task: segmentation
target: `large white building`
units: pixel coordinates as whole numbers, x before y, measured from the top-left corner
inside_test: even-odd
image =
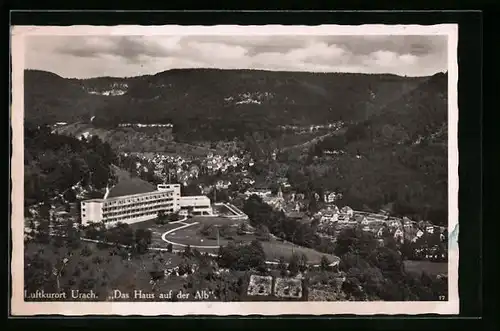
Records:
[[[86,225],[92,222],[104,222],[112,224],[120,222],[131,224],[156,218],[160,210],[166,213],[178,212],[187,215],[189,211],[192,215],[213,215],[210,199],[205,196],[189,196],[181,197],[181,191],[180,184],[162,184],[157,186],[157,189],[152,191],[133,194],[129,194],[103,199],[97,199],[85,200],[81,202],[81,215],[82,225]]]
[[[211,200],[206,196],[186,196],[178,198],[177,205],[180,215],[187,215],[191,209],[192,215],[212,215]]]

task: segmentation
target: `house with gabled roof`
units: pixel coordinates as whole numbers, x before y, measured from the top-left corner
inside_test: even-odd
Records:
[[[384,237],[386,228],[382,226],[378,227],[378,228],[375,233],[376,233],[376,236],[380,238]]]
[[[324,197],[324,202],[327,203],[333,203],[336,199],[336,194],[333,192],[325,192]]]
[[[399,240],[402,244],[404,241],[404,234],[402,230],[400,229],[396,229],[394,232],[393,237],[394,235],[394,239]]]
[[[348,206],[345,206],[341,208],[340,212],[343,214],[347,215],[349,218],[353,216],[354,212],[353,209]]]
[[[369,225],[371,223],[369,219],[367,217],[363,216],[361,216],[362,218],[360,222],[360,224],[365,225]]]

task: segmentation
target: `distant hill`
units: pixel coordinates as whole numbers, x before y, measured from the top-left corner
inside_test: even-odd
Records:
[[[418,219],[431,220],[436,224],[445,225],[447,221],[448,185],[448,132],[447,117],[448,113],[447,78],[446,74],[437,74],[404,93],[388,100],[386,105],[370,113],[367,117],[349,126],[344,136],[328,138],[316,144],[311,150],[311,155],[329,158],[331,151],[344,151],[342,155],[335,156],[334,162],[330,161],[330,167],[326,176],[317,178],[317,185],[330,188],[341,187],[344,191],[344,203],[354,208],[363,209],[365,205],[376,211],[386,204],[392,204],[394,213]]]
[[[51,124],[57,122],[73,122],[77,120],[89,120],[96,110],[104,106],[110,100],[103,96],[89,94],[78,80],[66,79],[55,74],[43,71],[33,70],[26,70],[24,77],[24,89],[25,120],[34,124]]]
[[[396,127],[401,131],[405,132],[408,137],[414,141],[420,137],[436,141],[433,135],[441,133],[446,133],[439,135],[441,142],[447,142],[447,132],[443,131],[443,127],[447,127],[448,108],[447,85],[447,75],[443,74],[438,74],[433,76],[412,90],[400,96],[380,110],[379,114],[371,118],[370,120],[381,134],[383,130],[383,126],[390,125]]]
[[[128,78],[103,77],[83,80],[63,78],[48,72],[29,70],[25,71],[25,119],[36,123],[62,121],[66,122],[87,121],[94,115],[94,126],[113,127],[121,123],[173,123],[175,136],[185,140],[216,140],[241,136],[257,131],[274,132],[279,125],[291,124],[299,125],[322,124],[339,120],[350,121],[360,121],[372,116],[380,116],[394,100],[413,91],[428,81],[431,77],[402,77],[393,75],[330,73],[279,72],[255,70],[176,69],[152,75]]]

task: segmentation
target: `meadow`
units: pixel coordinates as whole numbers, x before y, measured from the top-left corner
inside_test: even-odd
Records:
[[[447,275],[448,273],[448,263],[444,262],[434,262],[422,260],[422,261],[411,260],[407,260],[403,262],[407,272],[416,273],[420,273],[425,272],[430,275],[444,274]]]

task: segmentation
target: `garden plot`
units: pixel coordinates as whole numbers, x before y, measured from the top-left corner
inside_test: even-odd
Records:
[[[272,277],[270,276],[265,276],[251,275],[247,292],[247,295],[254,296],[267,296],[271,295],[272,291]]]
[[[297,298],[297,299],[302,297],[302,283],[300,279],[288,278],[276,278],[275,283],[274,296],[281,298]]]

